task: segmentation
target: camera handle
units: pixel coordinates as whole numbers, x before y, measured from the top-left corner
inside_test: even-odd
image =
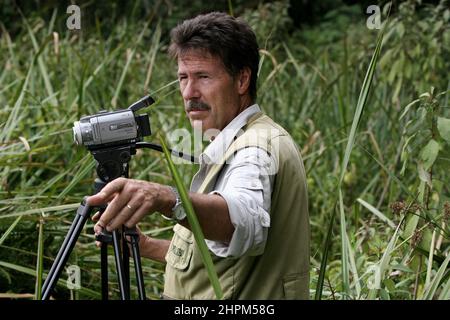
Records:
[[[139,236],[134,227],[130,229],[123,227],[122,237],[124,252],[122,256],[120,251],[119,234],[117,230],[111,233],[105,232],[98,236],[98,240],[102,241],[101,252],[102,299],[108,300],[108,280],[107,247],[107,243],[113,243],[117,270],[120,293],[123,300],[129,299],[130,295],[129,284],[129,257],[127,236],[129,236],[132,249],[139,295],[140,299],[145,299],[145,294],[139,248]],[[128,162],[135,153],[137,148],[147,148],[162,152],[162,147],[156,144],[145,142],[138,142],[134,145],[129,145],[103,150],[92,151],[94,157],[97,161],[97,174],[99,178],[95,178],[94,188],[96,193],[100,192],[103,187],[109,182],[120,176],[128,177]],[[52,291],[58,280],[65,265],[86,222],[96,207],[89,206],[86,202],[85,196],[77,210],[76,215],[67,234],[42,287],[42,300],[48,300]],[[188,154],[169,149],[172,155],[179,157],[194,163],[198,162],[197,158]],[[101,213],[106,209],[106,206],[98,207]]]

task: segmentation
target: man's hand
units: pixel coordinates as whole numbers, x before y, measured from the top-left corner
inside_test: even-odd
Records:
[[[107,208],[100,217],[93,217],[93,220],[99,219],[93,230],[98,234],[104,227],[108,231],[112,231],[123,225],[130,228],[136,225],[147,214],[151,214],[157,211],[163,213],[170,214],[171,209],[176,202],[175,195],[169,187],[155,183],[144,181],[122,178],[117,178],[109,183],[97,194],[87,198],[87,203],[91,206],[97,206],[107,204]]]

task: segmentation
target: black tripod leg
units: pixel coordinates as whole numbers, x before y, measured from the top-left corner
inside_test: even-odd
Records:
[[[140,300],[144,300],[146,299],[144,283],[143,278],[142,268],[140,256],[139,245],[139,235],[135,235],[131,236],[131,242],[133,253],[133,257],[134,263],[137,282],[137,286]]]
[[[123,268],[121,251],[120,246],[121,245],[120,240],[120,236],[117,230],[112,231],[113,242],[114,252],[115,257],[116,267],[118,278],[119,288],[122,301],[123,300],[127,300],[127,293],[124,282],[124,272]]]
[[[108,244],[104,241],[101,245],[101,272],[102,292],[102,300],[108,300],[108,257],[107,248]]]
[[[122,236],[123,234],[122,241],[122,249],[123,251],[122,258],[124,270],[124,286],[127,291],[126,294],[129,300],[131,298],[130,277],[130,265],[129,261],[130,257],[130,254],[126,237],[125,232],[126,229],[124,225],[122,228]]]
[[[42,300],[46,300],[49,299],[51,293],[59,277],[82,230],[93,208],[87,205],[84,198],[83,201],[77,210],[76,215],[62,246],[59,251],[44,283],[42,290]]]
[[[66,236],[64,239],[63,243],[60,248],[49,272],[43,285],[42,290],[43,293],[47,291],[47,288],[53,276],[58,265],[57,261],[60,261],[64,251],[67,246],[69,241],[72,237],[72,235],[74,231],[77,226],[80,216],[76,215]]]
[[[146,299],[144,282],[143,279],[142,267],[141,263],[139,247],[139,235],[135,226],[132,228],[124,228],[124,237],[131,246],[131,249],[133,254],[133,258],[138,290],[139,297],[142,301]]]

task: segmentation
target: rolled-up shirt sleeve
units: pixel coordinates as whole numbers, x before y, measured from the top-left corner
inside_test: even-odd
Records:
[[[210,250],[218,256],[225,257],[239,257],[245,255],[259,255],[263,253],[265,246],[270,225],[270,213],[271,197],[273,182],[273,176],[269,174],[271,158],[265,150],[255,147],[249,147],[241,150],[237,152],[217,181],[215,190],[211,192],[219,195],[223,197],[227,204],[231,221],[235,228],[231,241],[227,243],[207,240],[207,244]]]

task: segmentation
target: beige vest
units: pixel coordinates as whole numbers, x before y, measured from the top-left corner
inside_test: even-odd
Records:
[[[310,237],[307,192],[304,166],[299,152],[294,142],[287,132],[266,115],[259,113],[251,118],[244,129],[244,133],[231,144],[221,162],[212,166],[209,170],[198,192],[205,193],[212,191],[223,166],[237,151],[248,146],[257,146],[269,152],[277,166],[273,169],[276,173],[272,194],[270,215],[271,219],[266,246],[262,255],[254,256],[245,255],[239,258],[221,258],[211,253],[224,295],[224,299],[309,299],[309,277]],[[166,258],[166,264],[164,295],[168,298],[179,299],[215,299],[215,295],[201,258],[200,252],[191,231],[177,223],[174,228],[174,234]]]

